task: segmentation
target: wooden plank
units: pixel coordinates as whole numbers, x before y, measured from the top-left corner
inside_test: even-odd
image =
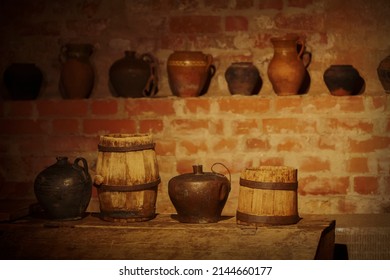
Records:
[[[334,234],[334,222],[325,219],[321,220],[302,219],[297,225],[264,227],[248,227],[238,226],[234,217],[227,217],[218,223],[212,224],[181,224],[169,215],[158,215],[154,220],[130,224],[105,222],[91,214],[83,220],[68,222],[59,222],[44,220],[27,220],[12,224],[0,224],[0,258],[5,259],[151,259],[280,259],[313,259],[319,256],[317,251],[323,232],[329,232]]]
[[[29,200],[0,200],[0,222],[8,221],[12,221],[29,215],[30,207],[30,205],[35,201]]]

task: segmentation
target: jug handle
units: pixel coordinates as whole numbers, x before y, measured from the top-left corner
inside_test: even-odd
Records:
[[[146,53],[141,56],[141,59],[145,61],[149,61],[150,70],[151,74],[145,86],[143,91],[143,95],[146,97],[150,97],[154,96],[157,92],[158,77],[157,68],[158,61],[149,53]]]
[[[224,164],[217,162],[212,165],[211,170],[214,174],[221,174],[216,172],[213,169],[214,166],[220,164],[218,165],[222,165],[227,171],[229,175],[229,186],[226,186],[226,184],[222,184],[221,187],[219,195],[219,198],[221,201],[225,199],[228,193],[230,192],[231,188],[231,174],[229,170]]]
[[[74,166],[77,166],[81,167],[83,170],[84,175],[85,179],[88,178],[89,173],[88,172],[88,164],[85,158],[81,157],[77,157],[79,158],[76,158],[74,162]],[[79,163],[81,160],[83,165],[84,166],[80,166]]]
[[[59,59],[60,63],[64,64],[66,61],[66,56],[65,54],[67,50],[67,46],[65,45],[64,44],[61,48],[59,56]]]
[[[215,174],[217,174],[224,175],[220,173],[214,171],[213,168],[215,165],[220,165],[224,167],[227,171],[229,175],[229,181],[231,184],[231,174],[229,170],[224,164],[218,162],[214,163],[211,167],[211,171]]]
[[[298,54],[298,57],[301,57],[305,49],[305,45],[304,40],[303,40],[299,38],[297,41],[297,44],[301,45],[301,48]]]
[[[303,63],[305,68],[309,67],[308,66],[311,62],[311,58],[312,56],[310,52],[304,51],[302,57]],[[306,59],[304,58],[307,57]]]

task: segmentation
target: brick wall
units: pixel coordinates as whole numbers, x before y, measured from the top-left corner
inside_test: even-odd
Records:
[[[226,209],[231,214],[236,208],[240,173],[244,168],[261,164],[293,166],[299,170],[299,205],[301,213],[357,213],[388,212],[390,205],[390,114],[390,95],[338,97],[325,94],[320,96],[264,97],[260,96],[244,97],[203,97],[183,99],[174,97],[147,99],[124,99],[114,98],[79,100],[46,100],[11,102],[4,102],[2,108],[0,151],[3,196],[33,196],[31,184],[37,173],[50,164],[54,163],[57,155],[68,155],[72,161],[76,156],[84,156],[88,161],[93,176],[96,164],[98,136],[107,133],[153,133],[162,182],[158,199],[158,210],[164,212],[173,211],[167,192],[167,184],[170,178],[181,173],[191,172],[192,164],[203,164],[207,172],[214,162],[223,162],[232,172],[233,188]]]
[[[151,132],[154,136],[162,181],[158,201],[158,212],[172,212],[173,208],[167,195],[167,181],[178,174],[191,171],[191,164],[202,164],[208,172],[213,162],[224,162],[232,172],[233,188],[224,212],[234,214],[236,207],[240,172],[246,167],[262,164],[284,164],[299,168],[299,208],[301,213],[381,213],[390,212],[390,95],[384,93],[376,74],[376,69],[380,61],[390,53],[389,20],[390,4],[387,0],[377,1],[355,1],[321,0],[288,0],[270,1],[264,0],[208,1],[112,1],[96,0],[48,1],[6,0],[0,4],[1,57],[0,66],[2,70],[11,62],[35,62],[44,73],[45,81],[38,101],[2,101],[0,109],[0,193],[1,197],[33,197],[32,182],[39,171],[53,163],[57,155],[66,155],[72,159],[81,155],[88,160],[92,174],[96,165],[98,136],[105,133],[138,133]],[[281,97],[274,94],[266,74],[273,50],[269,40],[271,36],[294,32],[306,38],[307,50],[313,54],[308,70],[311,80],[309,91],[301,96]],[[140,53],[151,52],[160,60],[160,81],[157,99],[125,99],[112,97],[108,84],[108,69],[114,61],[123,57],[124,50],[135,50]],[[217,70],[206,95],[198,98],[181,99],[171,96],[166,74],[166,59],[176,49],[201,50],[212,55]],[[94,44],[95,50],[91,60],[94,66],[96,79],[92,95],[88,100],[62,100],[58,90],[58,83],[61,66],[58,57],[61,44],[70,42],[86,42]],[[334,97],[329,94],[322,79],[323,73],[329,64],[352,63],[365,80],[366,86],[363,95],[349,97]],[[232,61],[252,60],[259,70],[264,83],[258,96],[230,96],[223,74]]]

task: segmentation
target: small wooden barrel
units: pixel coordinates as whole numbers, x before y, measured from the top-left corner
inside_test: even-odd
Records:
[[[279,225],[294,224],[299,221],[297,201],[297,169],[284,166],[264,166],[257,168],[244,170],[241,175],[240,180],[240,185],[236,218],[238,224],[249,225]]]
[[[98,156],[94,184],[97,188],[100,206],[100,216],[103,220],[125,222],[136,222],[149,220],[155,218],[155,209],[158,185],[160,181],[158,166],[151,135],[145,134],[136,135],[124,134],[108,134],[100,137],[100,141],[98,147]]]

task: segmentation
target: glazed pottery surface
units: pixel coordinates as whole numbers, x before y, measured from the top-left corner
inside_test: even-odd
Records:
[[[327,69],[325,71],[323,77],[325,83],[327,87],[332,95],[339,96],[354,95],[359,94],[363,86],[364,82],[363,78],[360,76],[358,71],[351,65],[332,65]]]
[[[14,63],[7,67],[3,75],[4,82],[7,89],[9,93],[9,99],[16,100],[33,100],[37,98],[39,94],[43,80],[43,76],[41,71],[35,64],[31,63]]]
[[[258,69],[254,66],[252,62],[233,62],[227,69],[225,73],[225,78],[227,82],[229,91],[233,95],[237,94],[240,95],[250,95],[257,94],[261,85],[261,80],[260,75]]]
[[[82,218],[89,203],[92,191],[92,181],[88,169],[87,161],[83,157],[76,158],[73,164],[70,164],[67,157],[57,157],[57,162],[40,172],[37,176],[34,182],[34,191],[37,199],[47,215],[52,219],[67,220],[73,220]],[[83,165],[79,165],[81,161]]]
[[[183,223],[212,223],[220,221],[222,211],[228,197],[231,188],[230,181],[224,175],[213,172],[203,172],[202,165],[193,165],[193,173],[182,174],[172,178],[168,184],[168,188],[169,196],[177,212],[179,221]]]
[[[386,58],[381,61],[377,69],[377,71],[378,77],[386,93],[390,93],[390,56],[387,56]]]
[[[157,86],[158,80],[157,73],[158,61],[150,54],[146,53],[138,56],[135,51],[125,51],[125,57],[113,63],[114,64],[110,67],[109,74],[110,82],[117,94],[122,97],[131,97],[135,98],[144,97],[150,97],[155,95],[157,91]]]
[[[62,62],[62,68],[60,78],[60,91],[65,99],[81,99],[90,97],[94,82],[94,74],[93,69],[90,63],[89,58],[93,51],[93,46],[90,44],[66,44],[61,50],[60,58]]]
[[[208,81],[214,73],[215,71],[211,64],[213,60],[212,56],[208,54],[204,54],[199,51],[176,51],[170,55],[167,62],[168,79],[171,91],[175,96],[184,97],[196,97],[202,94]]]
[[[293,95],[298,94],[300,88],[304,80],[306,72],[306,65],[302,61],[301,57],[303,54],[305,46],[303,41],[298,38],[300,37],[291,35],[289,36],[270,38],[274,48],[274,54],[268,66],[268,76],[274,90],[277,95]],[[302,46],[298,54],[297,50],[297,45]]]

